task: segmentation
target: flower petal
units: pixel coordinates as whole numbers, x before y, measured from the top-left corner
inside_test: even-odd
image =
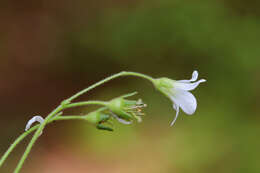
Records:
[[[180,82],[184,82],[185,83],[189,82],[193,82],[197,80],[198,76],[198,71],[196,70],[194,70],[192,74],[192,78],[189,80],[177,80]]]
[[[178,90],[176,89],[170,97],[173,102],[178,106],[180,106],[185,113],[189,115],[193,114],[195,111],[197,107],[197,102],[195,97],[190,92],[183,90]]]
[[[111,113],[114,118],[118,120],[118,122],[122,123],[123,124],[132,124],[132,121],[127,121],[119,117],[115,114],[112,112]]]
[[[31,126],[34,122],[39,122],[40,124],[44,122],[44,119],[40,116],[35,116],[29,120],[26,125],[25,131],[29,130]]]
[[[178,105],[174,103],[173,106],[173,107],[176,111],[176,115],[174,119],[171,123],[170,126],[173,126],[175,122],[177,119],[179,112],[179,106]]]
[[[191,83],[192,81],[196,81],[198,77],[198,71],[196,70],[194,70],[192,74],[192,78],[190,79]]]
[[[188,91],[194,90],[200,83],[205,82],[207,81],[204,79],[200,79],[199,81],[192,83],[184,82],[176,81],[174,84],[174,88]]]

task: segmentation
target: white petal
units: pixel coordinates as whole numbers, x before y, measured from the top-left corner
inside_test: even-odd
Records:
[[[174,90],[174,92],[170,97],[173,102],[177,105],[181,107],[184,112],[189,115],[193,114],[195,111],[197,107],[197,103],[196,99],[190,92],[183,90]]]
[[[193,70],[192,77],[190,80],[177,80],[180,82],[184,82],[185,83],[189,82],[193,82],[197,80],[198,76],[198,72],[196,69],[194,72]]]
[[[115,114],[111,112],[111,113],[115,119],[119,120],[117,121],[123,124],[130,124],[133,122],[131,121],[127,121],[119,117]]]
[[[173,126],[175,122],[177,119],[179,112],[179,106],[177,104],[173,104],[173,107],[176,111],[176,115],[174,119],[171,123],[170,126]]]
[[[204,79],[200,79],[199,81],[192,83],[176,81],[174,84],[174,88],[188,91],[194,90],[200,83],[205,82],[207,81]]]
[[[198,77],[198,71],[196,69],[194,72],[193,70],[192,77],[190,80],[192,83],[192,81],[196,81]]]
[[[35,116],[29,120],[26,125],[25,131],[29,130],[31,126],[34,122],[39,122],[40,124],[44,122],[44,119],[40,116]]]

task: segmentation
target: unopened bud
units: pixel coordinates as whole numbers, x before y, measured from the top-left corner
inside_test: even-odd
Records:
[[[139,122],[143,121],[142,120],[140,116],[145,114],[143,113],[142,112],[142,108],[147,106],[143,103],[141,99],[137,100],[128,100],[123,97],[119,97],[114,99],[109,102],[108,107],[111,111],[114,118],[115,118],[120,122],[124,124],[131,124],[132,120],[136,120]]]
[[[98,129],[112,131],[114,130],[112,128],[105,125],[103,124],[108,123],[109,123],[108,121],[110,120],[111,116],[107,114],[105,114],[100,111],[96,111],[92,112],[85,116],[85,120],[92,124],[94,124]]]

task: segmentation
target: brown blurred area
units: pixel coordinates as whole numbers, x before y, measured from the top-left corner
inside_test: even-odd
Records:
[[[185,116],[183,112],[173,128],[167,127],[175,114],[169,101],[154,90],[150,84],[138,79],[118,79],[102,86],[81,97],[80,100],[95,99],[107,100],[132,91],[137,90],[149,106],[143,123],[125,127],[115,123],[116,131],[112,133],[99,131],[84,122],[60,122],[48,126],[34,147],[32,153],[25,163],[22,173],[68,173],[72,172],[83,173],[87,172],[96,173],[147,172],[151,173],[226,172],[259,172],[260,168],[257,160],[260,141],[256,134],[260,133],[258,99],[260,95],[259,83],[260,27],[259,1],[209,0],[200,0],[195,2],[190,0],[134,1],[96,1],[92,0],[64,1],[33,1],[3,0],[0,4],[0,113],[0,156],[4,153],[8,147],[24,130],[25,124],[32,116],[40,114],[44,117],[63,100],[78,91],[110,75],[124,70],[141,72],[156,77],[166,76],[175,79],[190,78],[192,71],[196,69],[200,72],[201,78],[205,78],[209,81],[201,86],[194,92],[198,101],[198,110],[195,116]],[[4,173],[12,172],[29,141],[31,135],[17,147],[0,170]],[[89,112],[85,110],[71,110],[71,112]]]
[[[14,104],[19,107],[18,103],[22,102],[22,107],[26,106],[30,109],[40,104],[31,100],[40,100],[43,108],[47,108],[52,105],[71,92],[85,85],[97,76],[89,78],[94,75],[88,76],[86,72],[90,65],[86,64],[86,71],[79,71],[74,73],[81,75],[85,75],[84,79],[74,78],[75,75],[71,73],[70,69],[74,67],[68,66],[66,58],[68,57],[66,50],[68,44],[66,41],[66,33],[77,30],[82,24],[87,25],[90,18],[96,15],[96,12],[104,8],[104,2],[87,2],[86,4],[78,3],[73,3],[69,1],[58,2],[52,1],[2,1],[0,16],[1,26],[1,72],[1,95],[3,108],[7,108],[7,112],[10,105]],[[92,61],[93,57],[89,56],[87,50],[83,56]],[[71,61],[76,61],[77,57],[71,57]],[[105,75],[109,72],[99,72]],[[47,92],[50,97],[45,97]]]

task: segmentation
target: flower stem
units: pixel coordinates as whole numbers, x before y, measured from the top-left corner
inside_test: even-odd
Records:
[[[17,145],[18,144],[29,134],[35,130],[40,126],[38,125],[35,126],[31,128],[27,131],[20,135],[11,145],[1,158],[0,163],[0,168],[4,162],[12,151]]]
[[[52,119],[49,123],[53,122],[53,121],[68,120],[85,120],[85,116],[79,116],[69,115],[71,116],[67,115],[69,116],[63,116],[55,118]]]
[[[32,139],[31,140],[26,149],[15,170],[14,173],[19,173],[20,169],[21,169],[23,164],[32,148],[34,144],[40,135],[45,126],[51,119],[53,117],[61,111],[66,108],[76,107],[86,105],[95,104],[102,105],[106,105],[106,102],[100,101],[88,101],[86,102],[82,102],[74,103],[66,105],[62,105],[62,104],[59,106],[54,110],[47,116],[42,124],[40,124]],[[60,119],[66,120],[70,120],[68,119],[74,118],[75,120],[75,117],[62,116],[58,116],[57,119],[62,120]],[[76,117],[79,119],[81,118],[82,120],[82,117]],[[7,157],[8,155],[10,153],[7,153]],[[22,140],[24,137],[21,138],[21,139]],[[16,144],[15,144],[13,148],[14,148]],[[55,117],[54,120],[56,120]],[[20,142],[19,140],[18,142]]]
[[[82,106],[89,105],[99,105],[106,106],[107,104],[107,102],[101,101],[84,101],[86,102],[82,102],[72,103],[65,106],[64,109],[66,108],[70,108]]]
[[[36,125],[32,127],[27,131],[26,131],[19,136],[11,145],[1,158],[0,161],[0,168],[9,155],[18,144],[27,136],[38,128],[39,128],[40,124],[39,124],[37,125]],[[67,120],[83,120],[86,118],[83,116],[79,116],[69,115],[71,116],[67,116],[55,117],[48,122],[47,124],[48,124],[54,121]]]
[[[87,88],[82,90],[69,98],[63,102],[71,103],[70,102],[78,97],[94,88],[103,84],[111,80],[121,76],[134,76],[143,78],[148,80],[152,82],[155,80],[151,77],[150,76],[135,72],[130,72],[122,71],[122,72],[115,74],[104,79]]]
[[[69,98],[65,100],[55,109],[46,117],[43,123],[39,125],[39,126],[28,145],[16,168],[14,172],[15,173],[19,173],[20,169],[21,169],[23,164],[32,148],[34,144],[39,137],[46,124],[47,124],[49,120],[61,111],[66,108],[79,106],[84,105],[85,105],[89,102],[82,102],[70,104],[70,102],[78,97],[94,88],[103,84],[111,80],[121,76],[134,76],[143,78],[148,80],[152,82],[153,84],[154,79],[151,77],[150,76],[139,73],[133,72],[127,72],[123,71],[123,72],[118,73],[108,77],[104,79],[77,93]],[[105,102],[101,103],[100,101],[98,104],[105,105]],[[17,143],[14,143],[14,144],[11,149],[15,147]],[[21,141],[26,135],[23,137],[19,138]],[[5,157],[7,157],[10,152],[8,152]],[[94,104],[96,103],[92,103],[90,104]],[[6,158],[2,159],[5,160],[5,159]]]
[[[123,73],[122,76],[134,76],[146,79],[151,82],[153,83],[154,80],[155,79],[147,75],[141,73],[133,72],[121,72]]]
[[[59,106],[55,109],[47,116],[42,124],[41,123],[39,127],[36,131],[28,145],[26,149],[17,166],[14,172],[14,173],[18,173],[22,167],[23,164],[32,148],[34,144],[40,135],[45,126],[50,119],[55,115],[60,112],[63,108],[63,106],[61,105]]]

